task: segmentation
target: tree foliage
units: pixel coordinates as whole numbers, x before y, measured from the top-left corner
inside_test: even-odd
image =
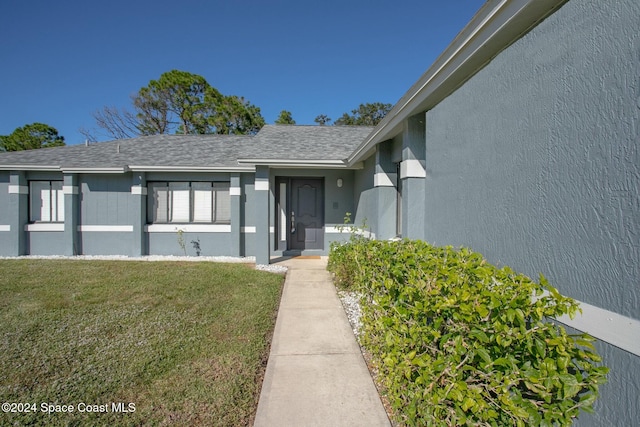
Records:
[[[326,115],[322,114],[320,115],[318,115],[313,121],[321,126],[327,125],[332,119]]]
[[[97,126],[103,130],[111,137],[118,139],[146,135],[177,133],[182,134],[256,134],[265,123],[259,108],[244,99],[235,95],[225,96],[209,84],[204,77],[184,71],[174,70],[162,74],[158,80],[151,80],[148,85],[140,89],[132,98],[133,112],[124,109],[120,110],[114,107],[106,107],[94,114]],[[89,132],[83,131],[86,136],[91,136]]]
[[[59,135],[57,129],[45,124],[37,123],[28,124],[22,127],[16,128],[10,135],[0,136],[0,151],[18,151],[52,147],[65,146],[64,137]]]
[[[377,103],[370,103],[362,104],[356,109],[352,110],[351,114],[345,113],[338,119],[334,123],[334,125],[349,125],[372,126],[376,126],[386,115],[391,109],[393,105],[389,104],[376,102]]]
[[[278,117],[275,121],[276,124],[285,124],[292,125],[296,124],[296,123],[292,116],[291,112],[290,112],[286,110],[282,110],[279,115]]]

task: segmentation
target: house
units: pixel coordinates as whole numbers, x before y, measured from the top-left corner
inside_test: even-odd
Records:
[[[7,153],[0,156],[0,256],[26,255],[182,255],[183,251],[177,240],[178,232],[193,256],[197,250],[203,255],[256,256],[259,263],[267,264],[272,254],[327,254],[331,239],[345,238],[336,228],[355,207],[353,197],[354,170],[361,166],[347,166],[344,160],[352,149],[372,131],[369,127],[311,126],[279,126],[267,125],[256,136],[202,135],[158,135],[102,143]]]
[[[585,315],[560,322],[598,337],[597,346],[611,372],[592,415],[583,415],[576,425],[636,425],[640,409],[640,170],[640,3],[636,0],[489,0],[377,127],[266,126],[255,136],[159,136],[0,155],[0,255],[43,254],[181,254],[176,237],[179,229],[187,242],[197,242],[203,255],[254,255],[259,263],[268,263],[271,256],[291,254],[327,254],[330,242],[346,238],[338,229],[346,212],[353,212],[356,225],[366,221],[371,238],[386,239],[398,236],[421,239],[440,245],[468,246],[484,255],[491,263],[508,265],[535,278],[541,272],[564,294],[581,302]]]

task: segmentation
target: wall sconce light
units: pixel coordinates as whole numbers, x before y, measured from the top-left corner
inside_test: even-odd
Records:
[[[337,187],[340,188],[343,186],[343,180],[342,178],[338,178],[337,181]]]

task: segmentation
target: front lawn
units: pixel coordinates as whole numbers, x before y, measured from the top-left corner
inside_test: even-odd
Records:
[[[254,270],[244,265],[214,263],[50,260],[0,260],[0,403],[17,403],[0,411],[0,425],[250,425],[256,410],[261,377],[268,354],[268,340],[273,329],[284,276]],[[47,410],[72,411],[47,414]],[[10,413],[7,409],[24,413]]]

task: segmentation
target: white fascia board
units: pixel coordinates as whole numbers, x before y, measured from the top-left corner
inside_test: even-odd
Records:
[[[126,166],[124,167],[99,167],[95,168],[75,167],[65,167],[61,168],[63,173],[71,173],[94,174],[120,174],[125,173],[129,170]]]
[[[134,165],[130,165],[129,170],[136,172],[255,172],[255,167],[248,166],[228,167],[219,167],[211,166],[213,167],[199,166],[154,166]]]
[[[497,55],[530,30],[568,0],[488,0],[432,65],[398,102],[371,133],[348,158],[348,164],[363,160],[368,152],[376,145],[395,136],[401,131],[403,121],[414,115],[424,113],[436,105],[486,65]]]
[[[61,167],[57,165],[0,165],[0,170],[21,171],[54,171],[58,172],[61,171]]]
[[[345,160],[300,160],[278,159],[239,159],[238,164],[246,164],[266,166],[276,167],[299,168],[346,168],[347,166]]]

